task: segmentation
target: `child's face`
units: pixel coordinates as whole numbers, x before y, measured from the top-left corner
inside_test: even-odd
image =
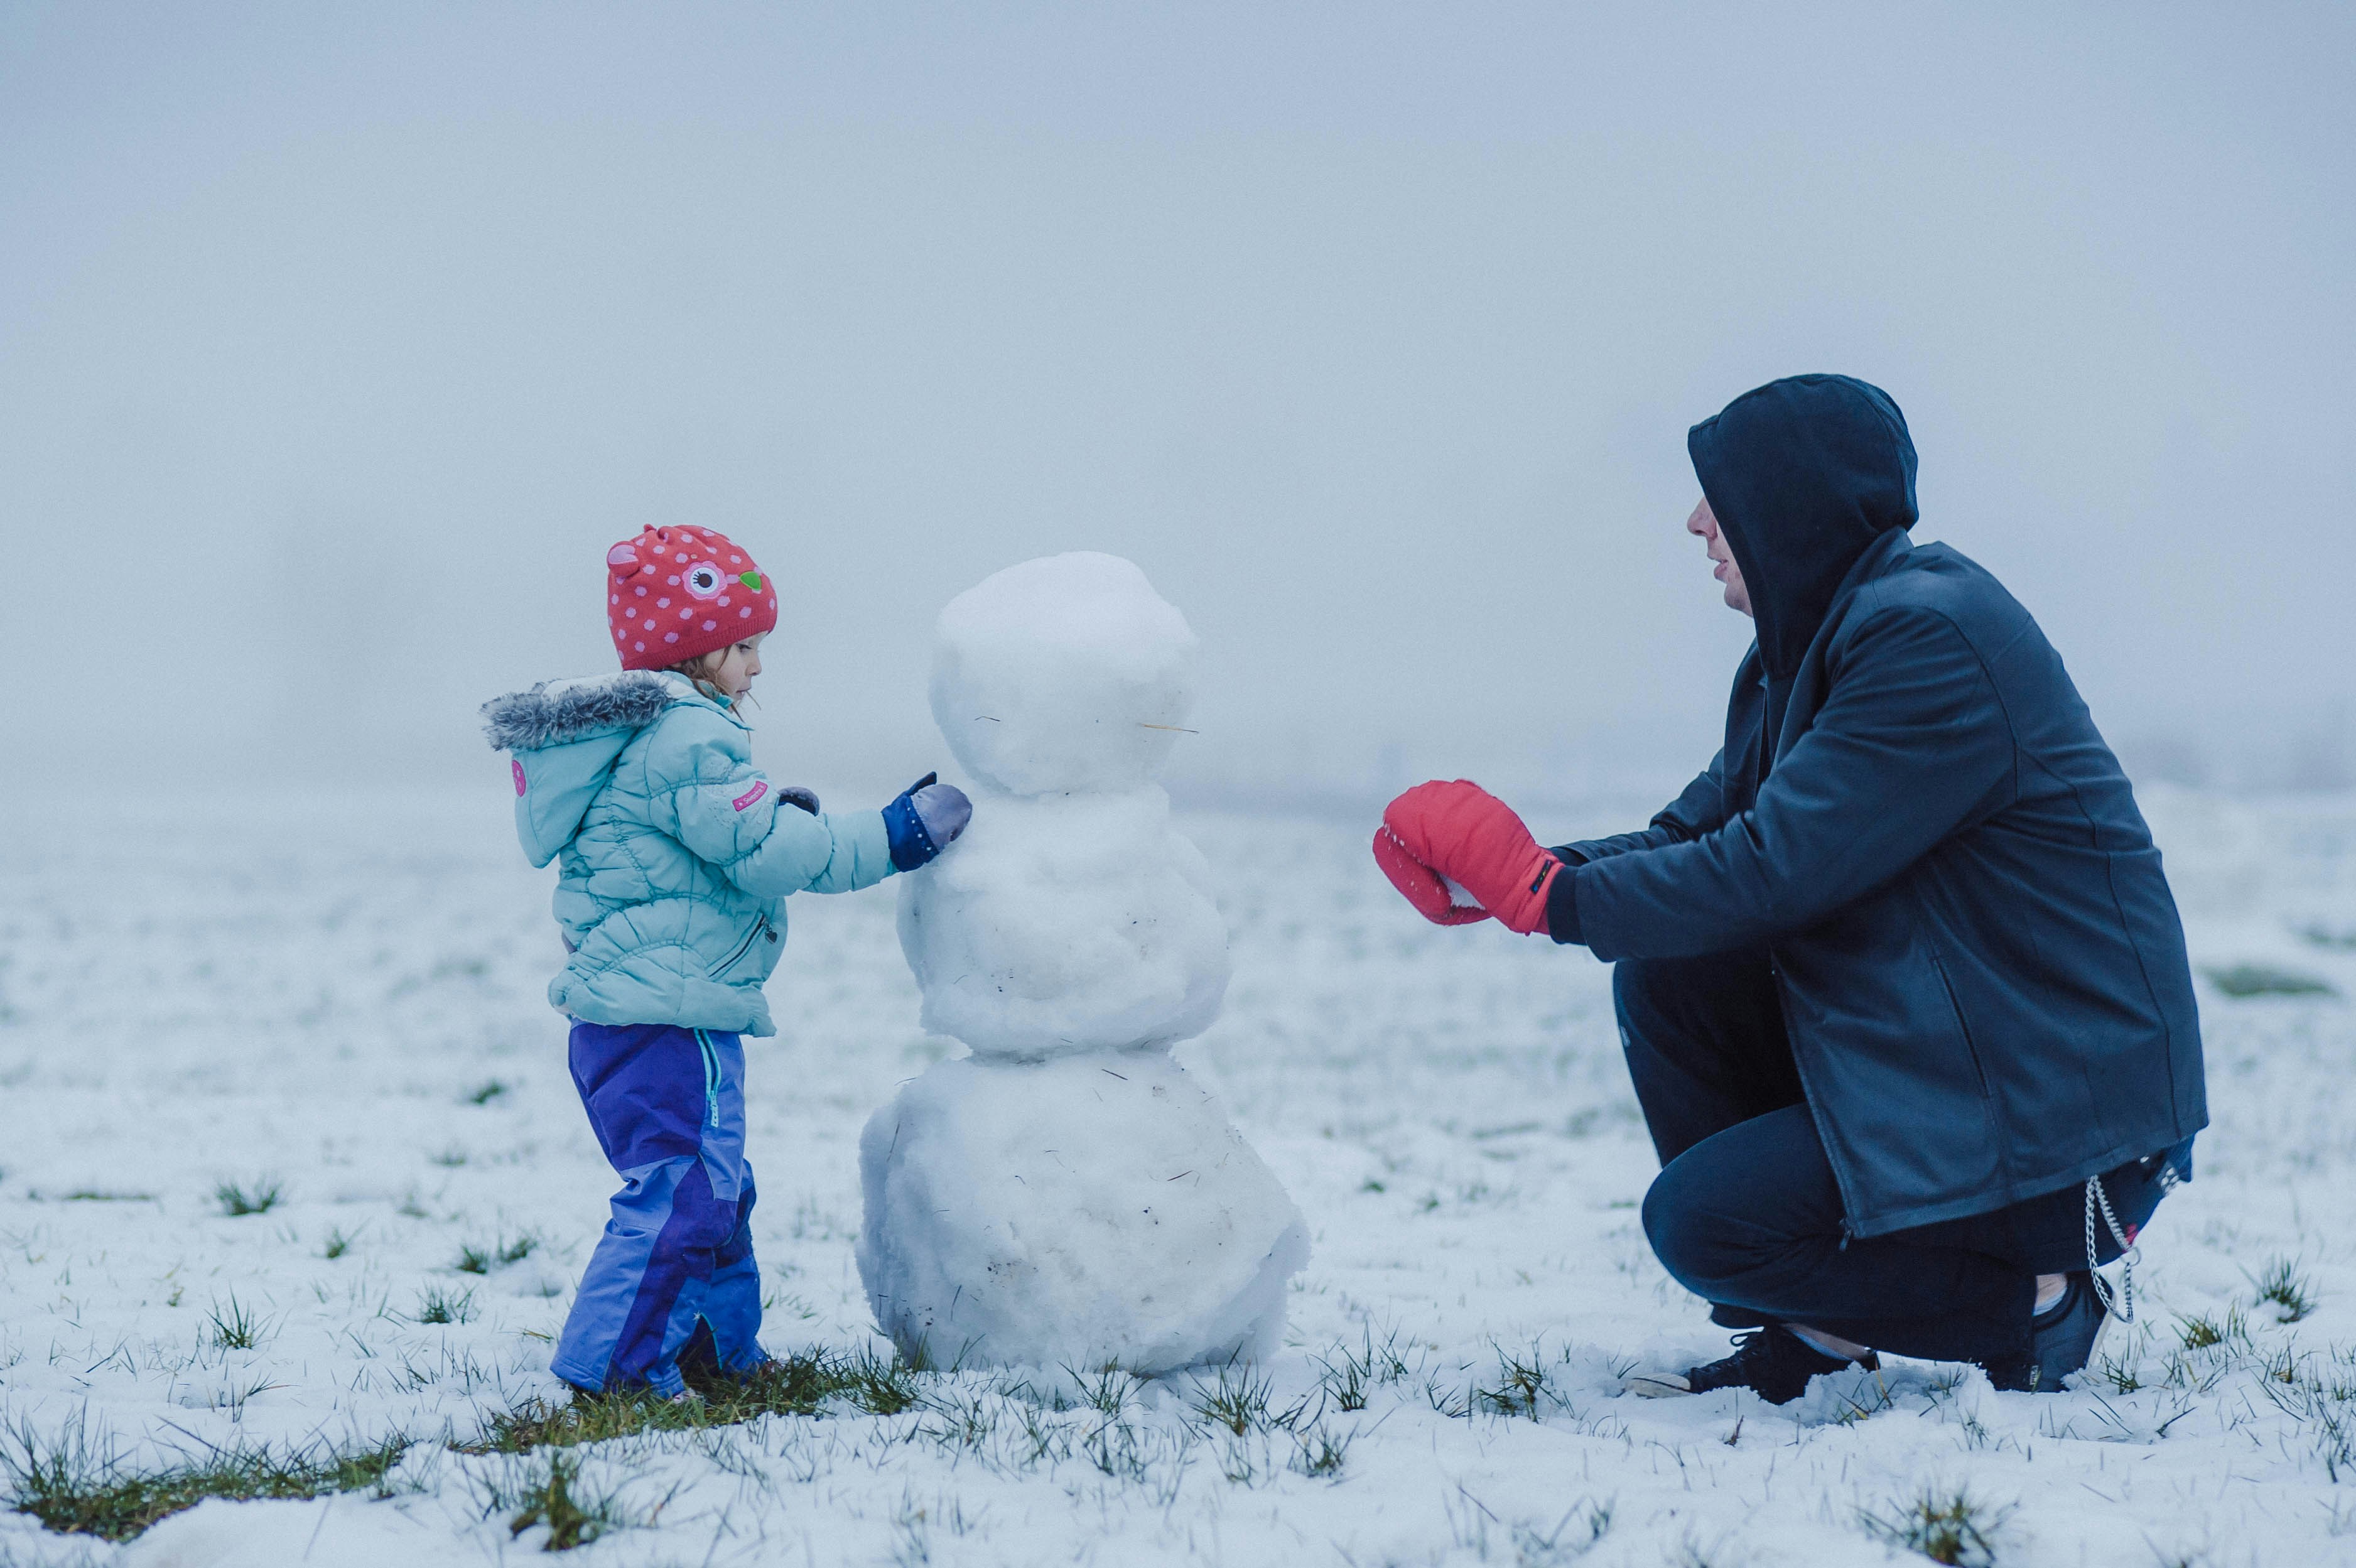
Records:
[[[767,633],[763,633],[750,639],[734,644],[707,678],[733,699],[744,695],[755,677],[762,671],[759,649]]]

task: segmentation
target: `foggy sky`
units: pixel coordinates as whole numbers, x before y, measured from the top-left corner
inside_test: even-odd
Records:
[[[498,691],[608,668],[603,550],[650,522],[723,528],[779,580],[755,758],[779,774],[878,792],[946,759],[923,695],[937,608],[990,570],[1058,549],[1101,548],[1136,559],[1204,639],[1205,700],[1178,770],[1196,796],[1358,794],[1431,771],[1535,793],[1681,777],[1708,760],[1748,624],[1724,607],[1682,521],[1696,497],[1683,433],[1747,387],[1802,370],[1863,375],[1896,396],[1921,450],[1922,528],[1991,566],[2039,618],[2138,775],[2254,785],[2342,783],[2356,755],[2356,637],[2344,606],[2356,402],[2354,11],[2107,7],[644,6],[127,7],[0,5],[0,788],[163,768],[185,789],[499,780],[474,709]]]

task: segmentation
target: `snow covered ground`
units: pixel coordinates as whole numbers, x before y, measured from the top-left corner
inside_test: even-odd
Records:
[[[1102,1389],[1100,1404],[1053,1409],[996,1375],[921,1373],[913,1408],[874,1416],[849,1402],[730,1428],[627,1437],[584,1450],[575,1490],[609,1498],[616,1528],[578,1551],[584,1563],[1870,1563],[1890,1560],[1891,1534],[1949,1537],[1951,1561],[2111,1564],[2356,1562],[2356,1257],[2341,1211],[2356,1182],[2356,801],[2241,804],[2162,794],[2150,805],[2201,963],[2244,990],[2307,976],[2340,994],[2202,992],[2215,1124],[2148,1236],[2133,1364],[2062,1397],[2001,1395],[1958,1369],[1896,1363],[1779,1411],[1733,1394],[1651,1403],[1616,1395],[1616,1373],[1641,1358],[1700,1359],[1725,1343],[1650,1258],[1635,1214],[1654,1166],[1619,1060],[1604,967],[1537,940],[1426,927],[1387,890],[1355,826],[1278,818],[1191,818],[1232,924],[1237,976],[1223,1021],[1180,1057],[1216,1089],[1310,1219],[1316,1252],[1292,1294],[1289,1348],[1258,1376]],[[309,1501],[205,1502],[120,1547],[0,1513],[0,1563],[411,1564],[522,1559],[550,1534],[510,1523],[550,1455],[455,1453],[495,1413],[559,1393],[543,1363],[611,1187],[567,1080],[561,1024],[541,999],[555,954],[543,876],[522,866],[490,784],[477,796],[297,803],[19,803],[0,857],[0,1484],[23,1488],[27,1462],[155,1469],[215,1455],[417,1440],[380,1486]],[[859,1127],[897,1084],[953,1047],[921,1033],[885,891],[795,902],[792,940],[771,992],[784,1033],[752,1047],[750,1102],[773,1349],[879,1350],[852,1262]],[[1541,832],[1628,825],[1601,812]]]

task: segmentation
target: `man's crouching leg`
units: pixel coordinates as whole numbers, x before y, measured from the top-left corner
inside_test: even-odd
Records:
[[[1698,1142],[1743,1122],[1803,1101],[1804,1091],[1794,1062],[1770,961],[1764,950],[1746,950],[1685,959],[1622,961],[1613,967],[1615,1009],[1631,1079],[1662,1165],[1666,1166]]]
[[[2035,1274],[1965,1248],[1882,1239],[1845,1243],[1839,1191],[1806,1108],[1795,1105],[1751,1120],[1704,1140],[1674,1159],[1649,1190],[1642,1212],[1646,1233],[1665,1270],[1686,1288],[1720,1306],[1717,1316],[1758,1323],[1728,1358],[1676,1371],[1640,1373],[1627,1380],[1629,1391],[1654,1396],[1744,1386],[1775,1404],[1797,1399],[1814,1376],[1858,1362],[1872,1367],[1872,1348],[1912,1356],[2004,1365],[2026,1351]]]

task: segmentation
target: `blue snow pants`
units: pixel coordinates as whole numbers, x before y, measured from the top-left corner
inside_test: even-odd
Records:
[[[756,1191],[744,1156],[744,1055],[738,1035],[664,1026],[605,1026],[575,1021],[568,1051],[572,1074],[604,1153],[624,1181],[560,1338],[552,1369],[574,1388],[593,1391],[648,1387],[668,1397],[684,1389],[680,1360],[709,1358],[720,1374],[741,1374],[759,1364],[760,1285],[748,1226]]]

